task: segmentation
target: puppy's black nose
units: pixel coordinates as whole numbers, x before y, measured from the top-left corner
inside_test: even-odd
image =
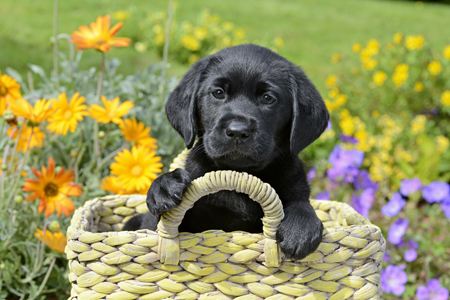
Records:
[[[250,136],[250,130],[247,124],[240,122],[232,121],[228,126],[225,131],[227,137],[232,140],[245,142]]]

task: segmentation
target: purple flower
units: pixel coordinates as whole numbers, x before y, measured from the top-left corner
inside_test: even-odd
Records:
[[[340,134],[339,139],[342,141],[347,142],[353,144],[357,144],[359,141],[355,138],[354,137],[342,134]]]
[[[329,161],[335,168],[343,169],[350,168],[354,168],[358,169],[362,165],[364,157],[364,152],[357,150],[341,150],[339,145],[337,145],[330,154]]]
[[[421,184],[420,179],[416,178],[412,178],[414,179],[406,179],[401,182],[400,191],[400,192],[403,196],[407,196],[416,192],[421,189]]]
[[[353,180],[354,188],[357,190],[366,189],[371,188],[376,191],[378,188],[378,183],[372,181],[369,176],[369,172],[366,170],[360,170],[357,175],[354,181]]]
[[[307,177],[308,181],[312,181],[316,176],[316,168],[314,167],[312,167],[309,171],[307,175]]]
[[[330,200],[330,196],[328,191],[323,191],[325,192],[320,192],[315,198],[315,199],[320,200]]]
[[[384,255],[383,260],[386,262],[390,262],[391,260],[391,256],[389,252],[387,250]]]
[[[331,130],[332,128],[332,122],[330,121],[329,120],[326,128],[326,130]]]
[[[394,265],[389,265],[382,271],[381,280],[382,286],[382,290],[387,293],[391,293],[397,296],[399,296],[403,294],[405,290],[405,285],[407,281],[407,275],[402,268]]]
[[[333,167],[333,168],[327,170],[327,174],[328,178],[337,183],[337,182],[345,184],[345,183],[349,183],[353,182],[356,175],[357,175],[358,171],[356,168],[337,168]]]
[[[450,192],[450,186],[448,183],[444,182],[434,181],[427,186],[423,187],[422,191],[422,195],[425,200],[430,203],[439,202],[443,201],[445,199],[449,196]]]
[[[450,218],[450,196],[448,197],[442,201],[441,208],[444,212],[444,213],[447,218]]]
[[[418,300],[447,300],[449,296],[449,292],[447,288],[443,287],[442,288],[438,279],[432,279],[428,281],[426,286],[419,286],[416,292],[416,296]]]
[[[359,196],[356,194],[352,195],[352,205],[355,210],[360,214],[365,217],[368,217],[369,210],[371,209],[373,204],[375,200],[375,194],[374,190],[370,189],[365,189],[367,190],[363,190]]]
[[[404,254],[404,257],[405,261],[410,262],[411,262],[417,259],[418,255],[416,250],[414,249],[407,249]]]
[[[394,217],[395,216],[399,213],[406,203],[406,202],[399,193],[394,193],[389,202],[381,208],[381,212],[385,215],[390,217]]]
[[[388,239],[392,244],[397,245],[402,241],[402,238],[406,232],[407,229],[409,225],[409,219],[399,219],[391,226],[388,232]]]

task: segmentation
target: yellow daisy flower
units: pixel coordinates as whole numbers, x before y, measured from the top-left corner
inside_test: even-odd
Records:
[[[354,43],[352,46],[352,51],[355,53],[357,53],[361,51],[362,49],[362,45],[358,43]]]
[[[448,45],[444,48],[443,52],[443,55],[445,59],[450,60],[450,45]]]
[[[448,90],[444,91],[441,95],[441,103],[445,106],[447,107],[450,106],[450,91]]]
[[[97,120],[97,122],[106,124],[112,122],[118,124],[122,123],[121,117],[127,114],[134,105],[131,101],[126,101],[119,105],[119,97],[114,98],[113,100],[109,100],[102,96],[101,99],[104,107],[97,104],[92,104],[89,110],[91,117]]]
[[[155,156],[156,152],[146,147],[139,147],[133,146],[131,152],[126,149],[118,154],[115,158],[115,162],[111,164],[111,174],[116,175],[117,177],[117,181],[128,190],[134,190],[140,193],[147,191],[153,181],[157,177],[156,173],[160,173],[163,165],[160,162],[160,157]]]
[[[403,34],[401,33],[397,33],[395,34],[393,39],[395,44],[401,44],[403,40]]]
[[[80,196],[82,193],[82,188],[80,185],[73,183],[74,177],[73,175],[74,171],[72,170],[66,172],[64,167],[56,175],[55,171],[55,164],[53,158],[49,159],[48,169],[44,166],[42,166],[42,172],[32,168],[31,169],[37,179],[26,179],[23,189],[24,192],[34,192],[25,199],[27,201],[31,201],[39,198],[40,200],[38,211],[41,214],[45,209],[45,217],[49,216],[56,210],[59,217],[63,212],[67,217],[76,209],[72,201],[68,196]]]
[[[35,124],[39,124],[48,118],[52,112],[51,101],[48,101],[44,98],[39,100],[35,103],[34,107],[28,102],[22,98],[20,98],[10,102],[10,108],[13,113],[16,117],[22,117],[26,119]]]
[[[423,36],[421,35],[417,35],[419,36],[407,36],[405,41],[405,45],[408,50],[422,49],[425,43],[425,40]]]
[[[435,61],[431,61],[427,67],[427,68],[431,75],[437,75],[442,72],[442,67],[440,63],[441,62]]]
[[[0,117],[3,116],[3,115],[7,109],[7,103],[6,99],[0,98]]]
[[[90,24],[90,28],[84,25],[79,27],[79,31],[73,32],[71,36],[72,38],[72,43],[77,44],[77,49],[82,50],[92,48],[104,52],[110,51],[110,46],[119,47],[125,47],[129,45],[132,39],[122,37],[118,37],[114,38],[114,36],[119,30],[122,27],[123,23],[119,22],[110,29],[110,17],[111,16],[107,15],[103,17],[99,16],[96,21]]]
[[[382,86],[387,78],[387,74],[381,71],[377,71],[373,76],[373,80],[376,85],[378,86]]]
[[[24,153],[28,151],[33,148],[42,146],[44,137],[44,133],[40,129],[39,127],[35,126],[28,126],[25,122],[21,130],[20,130],[15,126],[10,127],[7,132],[8,136],[15,140],[16,143],[18,143],[17,146],[16,151],[21,151]],[[20,131],[20,136],[19,134]]]
[[[132,119],[125,119],[120,125],[121,131],[124,136],[125,140],[134,143],[139,146],[141,145],[148,147],[152,149],[157,149],[158,147],[156,144],[157,140],[151,137],[149,133],[151,129],[150,127],[146,127],[142,122],[138,122],[135,117]]]
[[[67,244],[67,239],[66,237],[63,233],[59,232],[51,233],[50,230],[46,230],[44,235],[44,233],[41,229],[37,228],[35,233],[34,236],[39,240],[49,247],[49,248],[58,252],[63,253],[65,252],[65,248]]]
[[[69,103],[65,92],[64,92],[58,96],[58,100],[52,98],[54,111],[52,115],[48,120],[50,124],[46,127],[52,132],[57,134],[61,134],[66,135],[69,129],[73,133],[77,126],[78,121],[83,120],[83,116],[88,116],[87,107],[88,106],[81,104],[85,102],[85,97],[79,97],[79,92],[75,93]]]
[[[181,41],[184,47],[189,50],[192,51],[197,51],[201,48],[201,44],[194,36],[190,35],[184,35],[181,37]]]
[[[326,80],[326,85],[331,88],[332,87],[336,85],[337,81],[337,77],[334,75],[329,75]]]
[[[15,99],[21,98],[20,87],[16,80],[7,75],[2,75],[0,70],[0,101],[3,100],[7,102],[8,102]]]

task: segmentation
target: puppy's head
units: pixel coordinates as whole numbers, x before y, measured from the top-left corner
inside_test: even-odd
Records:
[[[183,137],[188,148],[192,147],[197,135],[202,138],[206,154],[223,167],[239,170],[249,168],[262,169],[279,155],[298,155],[301,150],[318,138],[327,126],[329,115],[325,105],[319,93],[301,69],[268,49],[250,44],[227,48],[198,61],[184,76],[170,96],[166,106],[167,115],[171,124]]]

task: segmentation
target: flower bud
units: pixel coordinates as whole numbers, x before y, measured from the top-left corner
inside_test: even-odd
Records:
[[[98,136],[100,138],[104,138],[105,136],[105,132],[103,131],[99,131]]]
[[[8,110],[9,111],[5,111],[3,117],[6,122],[11,126],[17,125],[18,123],[16,117],[17,116],[14,116],[13,112]]]
[[[60,230],[60,225],[58,221],[56,220],[53,221],[49,224],[48,229],[52,231],[53,232],[59,232]]]
[[[2,164],[0,167],[1,170],[4,171],[8,168],[7,167],[5,164]]]
[[[75,158],[78,157],[78,151],[74,150],[73,149],[70,153],[71,157]]]
[[[19,205],[22,204],[24,199],[22,195],[16,195],[14,198],[14,202]]]
[[[61,171],[62,167],[60,166],[56,166],[55,169],[55,173],[59,173]]]
[[[14,147],[15,141],[12,139],[8,141],[8,145],[12,147],[13,145]]]

